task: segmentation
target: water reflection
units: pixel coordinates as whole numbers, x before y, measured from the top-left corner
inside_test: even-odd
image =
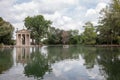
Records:
[[[97,48],[93,47],[82,47],[81,51],[79,52],[81,53],[83,54],[81,54],[83,58],[85,61],[84,65],[85,65],[87,69],[94,68],[95,63],[96,65],[96,61],[97,53],[96,52]]]
[[[12,49],[0,49],[0,73],[2,76],[0,75],[0,79],[3,80],[15,80],[15,77],[19,75],[18,80],[36,80],[40,79],[45,80],[120,80],[120,48],[100,48],[94,47],[76,46],[71,46],[68,48],[64,48],[61,46],[43,46],[45,47],[37,48],[39,47],[27,48],[16,48],[14,49],[15,51]],[[15,61],[14,63],[19,64],[13,66],[13,58]],[[6,73],[3,74],[3,72],[3,71]],[[12,56],[15,55],[15,57]],[[17,71],[19,72],[14,72]]]
[[[5,48],[0,48],[0,74],[4,71],[5,71],[12,67],[13,63],[12,50],[11,48],[3,49]]]
[[[98,49],[98,51],[97,51],[99,56],[100,56],[97,60],[99,65],[102,67],[100,67],[101,69],[100,70],[103,76],[104,75],[106,79],[107,80],[120,80],[120,49],[118,48],[111,48],[109,49]]]
[[[48,62],[48,57],[47,59],[44,55],[43,56],[39,50],[39,48],[35,48],[35,51],[32,51],[31,56],[31,60],[27,62],[26,66],[24,68],[24,74],[29,77],[33,76],[35,79],[40,79],[44,77],[42,76],[44,76],[46,72],[50,72],[51,71],[51,67],[49,63]],[[34,50],[33,48],[32,50]]]
[[[96,61],[97,55],[96,50],[97,52],[97,48],[93,47],[91,49],[91,47],[75,46],[71,46],[68,48],[63,48],[59,46],[57,47],[49,47],[47,48],[48,54],[49,59],[52,64],[55,64],[51,67],[53,67],[53,74],[55,75],[54,78],[50,79],[51,80],[55,78],[55,80],[59,80],[57,79],[64,80],[62,79],[69,80],[90,80],[88,79],[97,80],[95,79],[100,80],[104,78],[100,75],[100,74],[98,70],[97,62]],[[55,76],[57,75],[58,77]]]
[[[28,47],[24,48],[26,47],[21,48],[23,47],[19,48],[16,48],[16,62],[18,63],[22,63],[23,65],[29,61],[30,59],[30,48]]]
[[[79,59],[79,47],[74,47],[64,48],[61,46],[57,46],[53,47],[47,47],[48,54],[48,58],[52,64],[53,63],[63,60],[68,59]]]

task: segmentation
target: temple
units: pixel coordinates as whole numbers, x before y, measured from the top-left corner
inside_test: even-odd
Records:
[[[22,30],[16,31],[16,46],[22,47],[23,46],[30,46],[30,31],[23,29]]]

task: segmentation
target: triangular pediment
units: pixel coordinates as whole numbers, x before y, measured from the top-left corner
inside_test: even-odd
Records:
[[[16,31],[16,33],[29,33],[31,32],[25,29],[20,30]]]

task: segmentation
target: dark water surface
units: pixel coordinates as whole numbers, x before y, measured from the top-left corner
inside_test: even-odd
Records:
[[[44,46],[40,48],[35,47],[33,48],[12,48],[6,49],[0,48],[0,80],[120,80],[120,48],[114,47],[113,49],[112,47],[106,48],[91,47],[77,46],[71,46],[68,48],[64,48],[61,46]]]

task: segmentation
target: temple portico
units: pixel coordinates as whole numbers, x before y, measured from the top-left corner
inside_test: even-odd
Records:
[[[16,46],[30,46],[30,32],[27,30],[23,29],[16,32]]]

